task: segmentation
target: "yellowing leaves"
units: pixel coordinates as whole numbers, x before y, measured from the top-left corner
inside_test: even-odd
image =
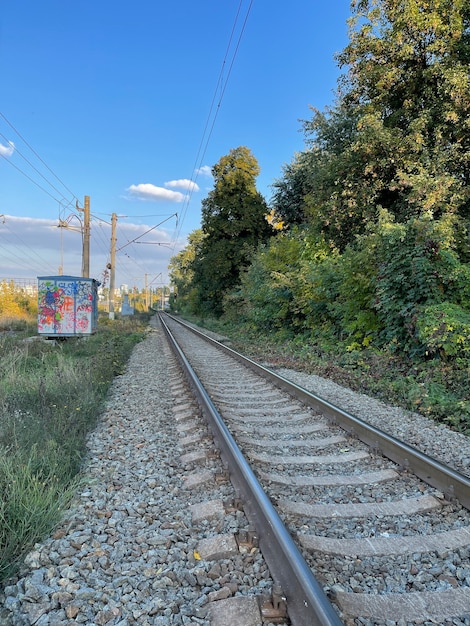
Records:
[[[274,209],[272,209],[269,214],[265,215],[266,220],[274,230],[280,231],[284,229],[285,227],[285,223],[276,213]]]

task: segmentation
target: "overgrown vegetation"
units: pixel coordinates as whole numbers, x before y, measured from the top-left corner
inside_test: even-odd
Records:
[[[28,293],[23,289],[17,288],[13,281],[8,281],[2,280],[0,283],[0,331],[11,330],[23,330],[32,329],[36,321],[35,316],[37,313],[37,298]]]
[[[95,426],[111,381],[123,372],[132,348],[143,336],[149,316],[139,315],[112,321],[106,319],[100,320],[97,334],[86,338],[71,338],[63,341],[26,338],[24,333],[5,333],[0,337],[0,580],[10,576],[15,570],[22,556],[56,524],[75,489],[85,451],[86,434]]]
[[[184,315],[192,322],[230,338],[231,346],[274,369],[289,368],[329,378],[360,393],[364,393],[388,403],[426,416],[464,434],[470,435],[470,403],[468,391],[470,386],[469,363],[461,360],[449,362],[438,359],[410,359],[395,352],[371,348],[349,349],[345,342],[330,339],[320,333],[317,337],[282,328],[269,332],[241,319],[213,318]]]
[[[468,0],[423,2],[419,0],[352,0],[348,46],[336,57],[344,72],[339,81],[336,102],[323,112],[313,109],[312,119],[302,122],[306,149],[296,154],[275,183],[265,217],[272,228],[270,238],[258,236],[258,245],[244,249],[243,263],[237,263],[230,246],[223,247],[231,265],[231,282],[221,280],[221,248],[212,244],[228,238],[232,246],[242,221],[233,210],[225,214],[223,208],[233,199],[222,175],[205,204],[213,213],[203,212],[202,227],[203,245],[190,238],[188,247],[172,260],[171,274],[177,296],[171,306],[182,313],[236,325],[245,336],[252,331],[264,342],[283,342],[283,350],[297,354],[320,370],[382,394],[468,433],[470,429],[470,176],[470,5]],[[261,204],[251,201],[246,189],[239,188],[237,200],[256,224]],[[246,176],[243,161],[231,162],[240,172],[240,179]],[[208,292],[217,293],[217,307],[204,296]]]

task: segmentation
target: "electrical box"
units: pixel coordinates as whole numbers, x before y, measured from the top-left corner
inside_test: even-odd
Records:
[[[38,280],[38,334],[50,337],[71,337],[95,334],[97,328],[98,314],[98,287],[100,283],[96,280],[91,278],[68,276],[40,276]]]

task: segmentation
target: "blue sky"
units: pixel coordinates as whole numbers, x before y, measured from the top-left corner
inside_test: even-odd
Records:
[[[91,275],[101,281],[109,257],[111,213],[118,214],[116,282],[142,288],[145,279],[154,286],[167,281],[167,261],[185,245],[187,235],[200,226],[200,203],[213,185],[209,169],[234,147],[248,146],[262,169],[256,185],[268,202],[273,181],[282,175],[282,166],[304,147],[300,120],[311,118],[310,106],[322,109],[333,103],[339,69],[333,56],[347,45],[347,19],[350,15],[350,0],[335,0],[329,3],[299,0],[281,4],[270,0],[217,0],[160,2],[156,0],[135,0],[131,3],[89,0],[70,2],[55,0],[3,0],[0,12],[0,217],[0,258],[0,279],[57,274],[61,265],[65,274],[81,275],[81,241],[79,232],[56,228],[60,218],[79,230],[76,202],[82,207],[85,194],[91,197]]]

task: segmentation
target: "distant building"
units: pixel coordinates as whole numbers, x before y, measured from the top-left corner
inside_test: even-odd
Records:
[[[134,313],[134,308],[130,306],[128,297],[129,298],[128,294],[124,294],[121,306],[121,314],[124,315],[133,315]]]

